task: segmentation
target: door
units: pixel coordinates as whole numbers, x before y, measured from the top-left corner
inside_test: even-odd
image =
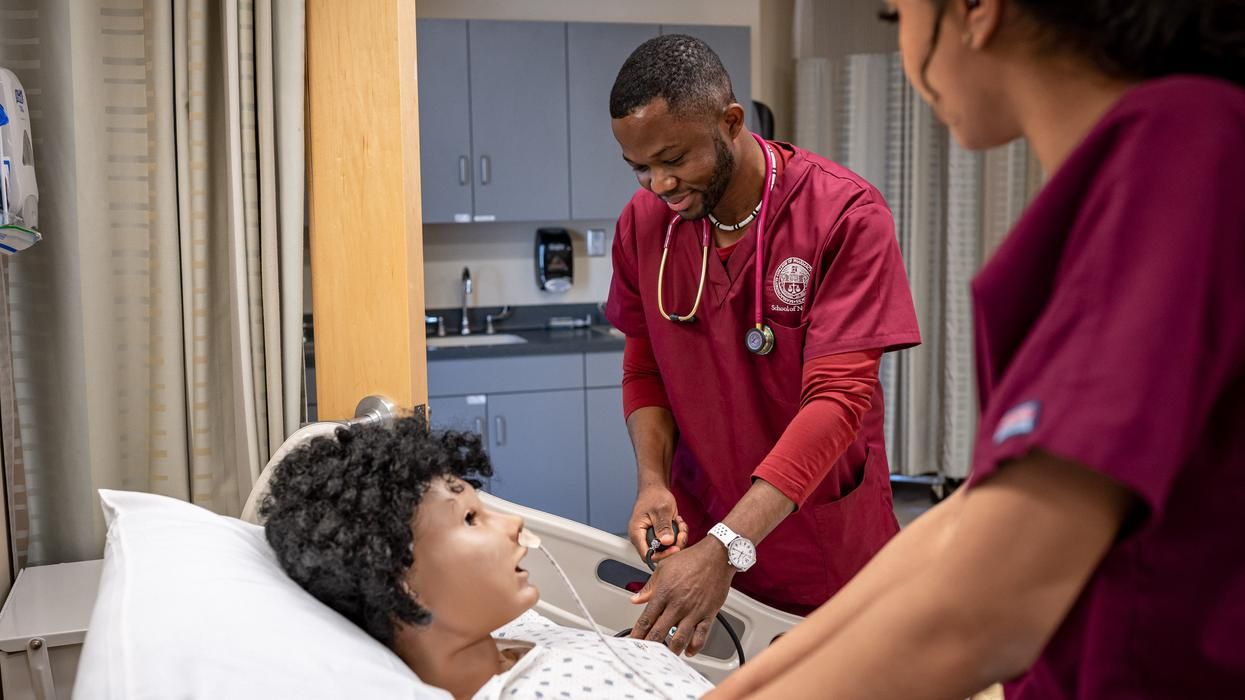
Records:
[[[590,525],[604,531],[626,536],[626,526],[632,510],[636,493],[636,465],[632,446],[622,412],[622,388],[595,388],[586,390],[589,505]]]
[[[638,186],[635,175],[622,159],[619,145],[612,135],[609,95],[620,68],[632,51],[645,41],[659,35],[658,25],[603,23],[569,23],[567,37],[570,141],[571,213],[574,219],[612,219],[617,217]]]
[[[490,395],[488,402],[490,449],[494,465],[491,492],[504,499],[581,522],[588,522],[587,476],[585,446],[584,394],[582,390],[570,390]]]
[[[424,223],[470,222],[473,209],[472,183],[474,174],[472,164],[468,62],[467,22],[454,20],[417,20],[417,45],[420,136],[420,165]]]
[[[749,128],[754,128],[751,101],[751,72],[750,31],[749,27],[730,26],[679,25],[662,25],[662,34],[686,34],[704,41],[718,55],[730,77],[737,102],[743,106]]]
[[[474,158],[474,221],[557,221],[569,219],[569,180],[566,23],[485,21],[469,21],[471,129]]]

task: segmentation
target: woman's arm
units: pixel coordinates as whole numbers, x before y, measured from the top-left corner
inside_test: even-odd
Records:
[[[1013,678],[1030,667],[1060,624],[1115,539],[1136,498],[1125,487],[1087,467],[1043,453],[1034,453],[1010,464],[965,495],[949,536],[941,540],[923,571],[892,586],[824,644],[762,688],[755,698],[831,697],[842,700],[899,696],[907,699],[962,698],[997,681]]]
[[[829,640],[850,621],[865,611],[888,591],[917,575],[934,557],[958,515],[965,492],[960,490],[918,518],[895,537],[836,595],[790,632],[725,680],[710,697],[719,700],[746,696],[793,666]]]

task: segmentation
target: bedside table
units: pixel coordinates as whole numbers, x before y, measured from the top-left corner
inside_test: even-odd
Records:
[[[5,700],[69,700],[77,671],[78,659],[96,598],[103,560],[89,561],[27,568],[21,571],[0,614],[0,679]]]

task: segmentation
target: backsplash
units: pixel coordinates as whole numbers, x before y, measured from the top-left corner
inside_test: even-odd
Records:
[[[424,227],[425,308],[456,308],[462,305],[462,268],[469,267],[473,282],[473,291],[467,303],[472,307],[594,303],[604,301],[608,294],[612,269],[609,255],[615,221],[601,221],[447,224],[429,224]],[[537,288],[535,265],[535,235],[538,228],[550,226],[563,227],[570,231],[574,253],[574,280],[572,288],[564,294],[551,294]],[[587,257],[586,233],[587,228],[600,228],[606,231],[606,257]]]
[[[546,330],[556,329],[569,330],[591,326],[605,327],[609,324],[604,318],[603,303],[592,303],[510,306],[510,315],[495,323],[495,333],[511,333],[519,331]],[[442,318],[447,335],[460,335],[461,307],[428,307],[425,315]],[[491,306],[480,306],[469,309],[469,319],[473,334],[485,333],[486,314],[497,314],[503,307]],[[429,324],[426,329],[429,336],[437,335],[435,325]]]

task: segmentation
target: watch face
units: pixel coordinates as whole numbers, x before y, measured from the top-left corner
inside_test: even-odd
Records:
[[[744,538],[738,537],[729,544],[728,549],[728,557],[731,565],[740,570],[745,571],[755,563],[756,559],[755,548],[751,542]]]

